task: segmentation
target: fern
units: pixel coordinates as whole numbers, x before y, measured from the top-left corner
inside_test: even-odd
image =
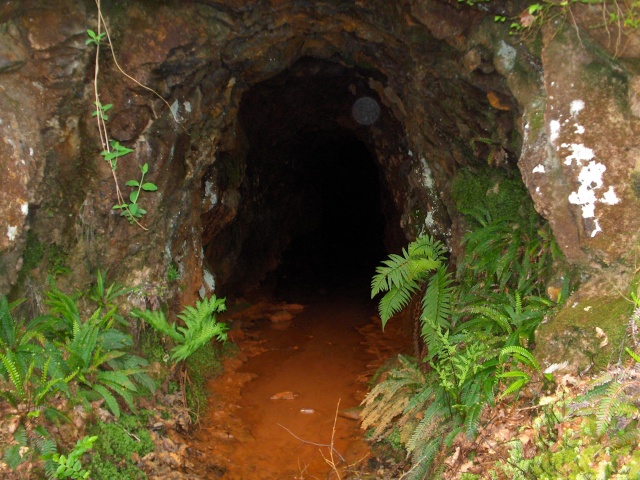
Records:
[[[383,327],[391,317],[404,309],[418,292],[425,290],[421,300],[420,335],[427,348],[426,359],[432,370],[427,374],[422,373],[417,362],[401,357],[401,366],[389,372],[387,378],[372,389],[365,399],[362,427],[371,429],[373,441],[380,441],[397,431],[413,465],[403,478],[422,479],[432,472],[433,462],[441,449],[450,446],[455,436],[464,431],[470,438],[477,434],[483,407],[494,402],[495,393],[501,381],[509,382],[501,396],[517,392],[531,380],[530,374],[517,368],[521,364],[539,372],[539,365],[525,347],[530,345],[536,327],[554,304],[531,293],[543,290],[540,281],[547,278],[552,262],[558,259],[550,231],[539,226],[539,217],[495,219],[489,211],[478,209],[472,213],[479,227],[463,237],[465,254],[459,263],[456,277],[447,271],[446,248],[428,235],[411,242],[400,254],[393,254],[378,267],[371,283],[372,297],[383,292],[378,308]]]
[[[424,282],[430,273],[441,268],[445,259],[446,250],[443,244],[429,236],[425,236],[411,243],[408,248],[402,251],[402,255],[393,254],[378,267],[372,281],[372,298],[382,292],[386,292],[379,304],[379,313],[384,327],[391,317],[406,307],[412,296],[417,290],[420,283]]]
[[[196,302],[196,307],[187,306],[178,316],[184,323],[184,327],[168,323],[163,313],[159,311],[155,312],[143,311],[136,309],[132,311],[132,315],[145,321],[157,330],[173,339],[178,345],[171,350],[171,358],[176,362],[183,361],[214,337],[220,341],[226,341],[226,324],[216,321],[216,314],[225,311],[225,299],[218,299],[214,294],[211,298]]]
[[[429,359],[431,359],[439,353],[440,347],[437,334],[443,329],[448,329],[450,325],[450,318],[452,311],[453,288],[451,286],[453,281],[450,274],[447,273],[445,267],[441,265],[430,279],[426,291],[422,300],[422,313],[421,317],[422,329],[421,334],[429,353]]]

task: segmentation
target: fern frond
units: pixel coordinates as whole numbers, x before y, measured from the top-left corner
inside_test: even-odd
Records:
[[[16,323],[11,314],[11,311],[9,303],[5,295],[0,295],[0,346],[5,346],[9,347],[13,346],[16,340]]]
[[[175,324],[170,325],[167,321],[163,311],[156,311],[133,309],[130,314],[135,318],[139,318],[148,323],[156,330],[169,337],[176,342],[183,342],[185,337],[176,330]]]
[[[120,418],[120,409],[118,404],[114,396],[104,386],[100,385],[94,385],[92,389],[98,393],[105,399],[105,403],[110,411],[113,413],[116,418]]]
[[[379,303],[378,311],[381,319],[383,328],[391,317],[405,308],[409,303],[413,294],[414,294],[418,287],[415,282],[409,282],[401,287],[391,287],[387,293],[382,298]]]
[[[529,367],[534,369],[539,372],[541,370],[539,364],[533,355],[527,350],[520,346],[514,345],[505,347],[500,351],[499,358],[501,362],[504,362],[505,358],[510,355],[518,361],[523,364]]]
[[[598,435],[603,435],[610,427],[613,419],[618,412],[621,404],[621,399],[624,394],[624,388],[623,384],[616,382],[611,382],[603,395],[600,399],[595,413],[596,415],[596,431]]]
[[[16,360],[14,353],[10,349],[4,354],[0,354],[0,359],[8,375],[10,382],[14,385],[15,392],[20,399],[24,399],[26,397],[25,386],[27,374],[23,372]]]
[[[421,445],[420,448],[415,450],[411,456],[412,463],[412,467],[405,478],[408,480],[422,480],[426,479],[432,465],[433,461],[441,449],[442,443],[442,437],[437,436],[432,438],[427,442]]]
[[[422,311],[421,320],[422,326],[421,335],[428,349],[428,358],[432,359],[441,351],[441,341],[439,335],[442,329],[448,329],[450,325],[450,319],[452,311],[453,288],[451,286],[453,281],[451,275],[446,271],[444,266],[440,266],[430,279],[422,301]]]

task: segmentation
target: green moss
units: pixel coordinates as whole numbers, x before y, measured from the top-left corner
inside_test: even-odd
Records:
[[[475,170],[465,169],[458,171],[454,177],[452,187],[452,196],[458,210],[463,213],[470,212],[479,206],[488,210],[493,219],[501,218],[513,220],[524,218],[532,218],[537,216],[531,199],[519,175],[512,174],[502,169],[493,169],[486,166]]]
[[[140,343],[139,341],[140,348],[143,358],[147,359],[149,363],[158,362],[165,362],[165,356],[168,352],[163,345],[163,335],[153,328],[145,328],[140,335]]]
[[[196,351],[194,354],[187,358],[186,363],[190,381],[187,391],[187,403],[193,417],[197,418],[206,406],[207,397],[206,388],[206,381],[211,378],[219,374],[222,370],[222,360],[223,352],[221,347],[208,343]]]
[[[154,450],[154,444],[150,432],[141,424],[147,420],[144,415],[139,417],[131,415],[122,415],[117,423],[107,423],[99,422],[92,429],[92,435],[97,435],[98,439],[94,447],[94,453],[91,458],[91,463],[89,467],[92,473],[91,478],[98,480],[111,480],[116,478],[127,480],[141,480],[147,478],[146,474],[135,465],[131,457],[133,453],[143,457]]]
[[[542,359],[552,359],[546,362],[560,363],[564,360],[557,355],[563,355],[582,371],[592,365],[597,369],[601,369],[605,367],[611,362],[617,361],[621,345],[625,336],[628,318],[632,312],[632,304],[623,297],[603,296],[590,298],[566,305],[555,318],[548,322],[539,326],[536,335],[536,356]],[[596,327],[600,328],[607,335],[607,345],[600,346],[605,338],[596,334]]]
[[[614,98],[619,110],[623,112],[628,112],[629,108],[628,92],[629,90],[629,80],[626,74],[620,69],[615,66],[606,59],[602,59],[602,61],[596,61],[592,62],[584,68],[584,81],[597,91],[602,92],[598,96],[602,98],[610,97]]]
[[[538,101],[532,102],[532,104],[537,104],[534,108],[528,111],[525,120],[528,124],[529,132],[529,136],[532,138],[536,138],[541,130],[544,128],[544,113],[545,103],[543,99],[539,99]]]
[[[23,270],[28,271],[32,270],[38,266],[43,259],[45,254],[45,245],[40,242],[36,234],[31,231],[27,232],[27,240],[23,255]]]
[[[153,441],[148,430],[142,426],[138,417],[131,415],[124,415],[119,418],[118,423],[107,423],[99,422],[94,428],[92,434],[99,436],[95,447],[96,451],[101,453],[107,457],[129,460],[132,453],[136,453],[141,457],[153,451],[154,447]]]

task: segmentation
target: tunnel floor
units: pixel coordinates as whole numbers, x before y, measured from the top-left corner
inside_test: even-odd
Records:
[[[231,337],[241,350],[238,356],[227,360],[224,375],[208,383],[209,405],[193,446],[207,478],[240,479],[269,479],[338,478],[330,464],[333,444],[333,461],[342,474],[366,468],[370,453],[357,420],[344,417],[354,413],[365,396],[370,378],[387,358],[410,349],[400,325],[389,325],[383,333],[375,316],[375,306],[368,298],[367,289],[360,286],[307,293],[304,305],[264,299],[256,303],[241,303],[230,309],[226,319],[232,326]]]

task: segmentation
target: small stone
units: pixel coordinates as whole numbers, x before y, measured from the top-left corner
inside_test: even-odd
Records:
[[[299,394],[295,392],[289,391],[284,391],[276,394],[275,394],[269,398],[272,400],[293,400],[299,397]]]
[[[300,413],[307,415],[311,415],[316,413],[316,411],[312,408],[301,408],[300,411]]]
[[[351,407],[353,408],[349,408],[339,411],[338,415],[343,418],[358,421],[360,420],[360,414],[362,410],[362,407]]]
[[[282,310],[270,315],[269,318],[272,323],[277,323],[288,322],[292,320],[293,316],[291,313],[285,310]]]

